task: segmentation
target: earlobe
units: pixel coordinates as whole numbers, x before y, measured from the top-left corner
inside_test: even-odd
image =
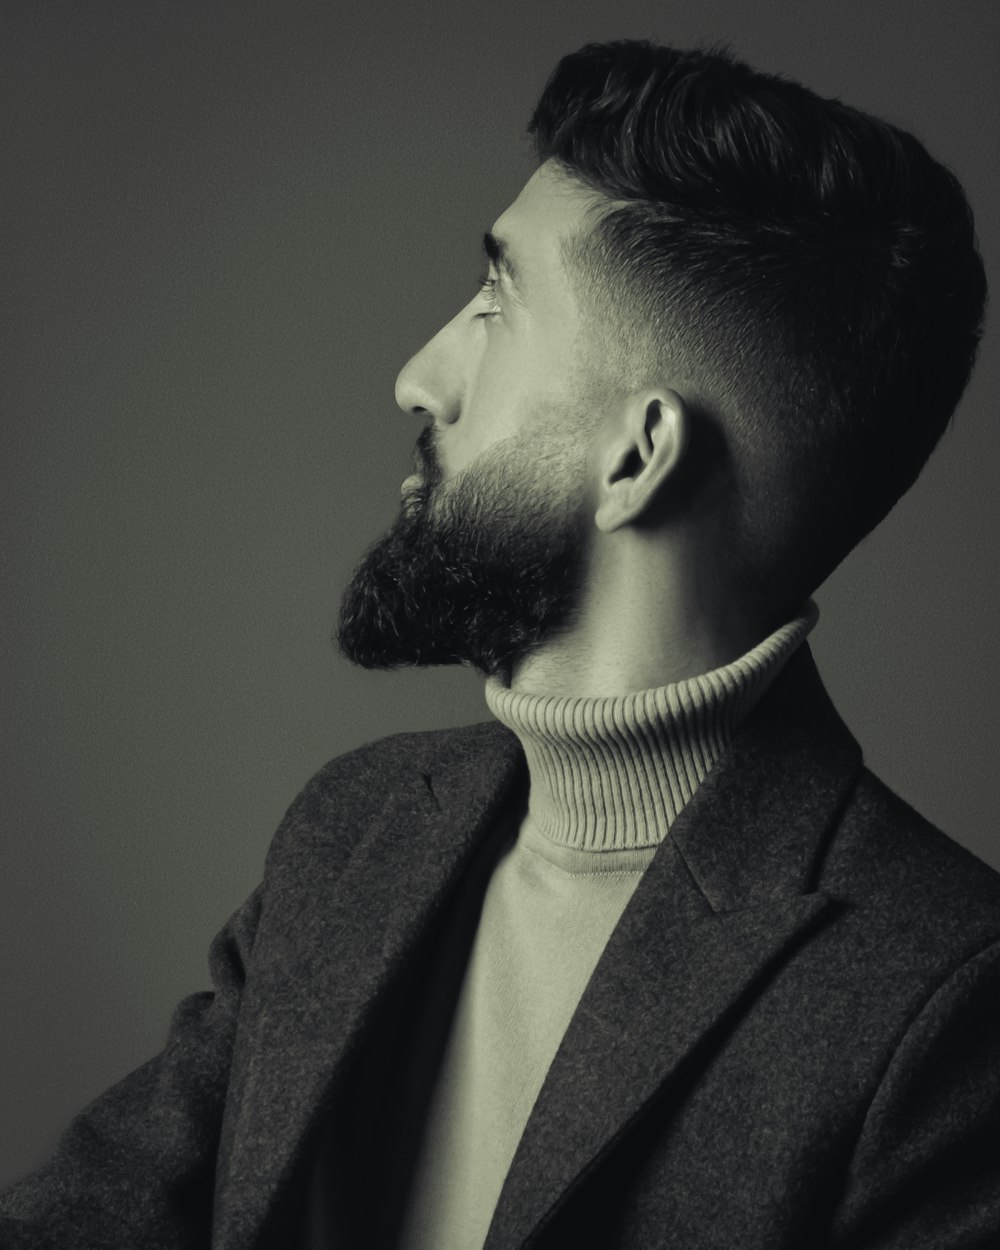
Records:
[[[602,532],[610,532],[639,520],[665,488],[669,489],[668,481],[684,458],[690,435],[690,416],[683,400],[674,390],[665,389],[630,397],[615,439],[607,451],[599,486],[600,503],[595,513],[595,523]]]

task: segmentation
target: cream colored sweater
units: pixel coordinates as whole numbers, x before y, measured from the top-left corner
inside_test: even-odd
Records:
[[[488,709],[519,737],[529,766],[530,786],[527,814],[501,856],[491,878],[431,1104],[399,1242],[400,1250],[478,1250],[483,1244],[505,1176],[544,1078],[584,989],[618,919],[674,819],[723,752],[733,732],[816,622],[818,611],[810,601],[800,616],[730,665],[684,682],[612,698],[556,697],[512,692],[494,678],[485,684]]]

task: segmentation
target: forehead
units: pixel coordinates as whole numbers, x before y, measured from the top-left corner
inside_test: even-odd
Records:
[[[492,232],[506,242],[519,270],[524,273],[526,286],[534,289],[538,283],[553,282],[563,277],[561,246],[567,240],[592,226],[592,212],[600,207],[603,198],[565,175],[549,161],[537,169],[514,201],[495,222]]]

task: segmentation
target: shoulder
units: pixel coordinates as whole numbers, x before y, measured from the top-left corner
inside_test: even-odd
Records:
[[[865,767],[862,772],[831,840],[819,887],[846,901],[872,932],[881,935],[886,952],[911,953],[916,960],[937,952],[943,960],[967,958],[1000,938],[1000,874],[921,815]]]
[[[352,843],[386,802],[403,787],[418,785],[441,769],[472,769],[510,747],[511,733],[494,720],[446,729],[397,733],[357,747],[330,760],[310,778],[287,811],[272,844],[271,854],[291,841],[314,838],[327,840],[333,835]]]
[[[371,795],[373,783],[388,786],[422,772],[435,772],[444,765],[459,766],[464,762],[474,764],[475,760],[496,750],[510,734],[499,722],[487,721],[464,726],[429,731],[397,733],[360,746],[333,758],[312,777],[301,793],[313,799],[330,797],[336,794],[362,799]]]

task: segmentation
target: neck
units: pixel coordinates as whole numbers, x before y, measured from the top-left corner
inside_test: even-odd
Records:
[[[776,628],[777,622],[757,617],[720,594],[712,558],[673,558],[659,546],[652,548],[640,538],[630,537],[630,542],[613,545],[595,563],[572,628],[548,640],[544,646],[521,660],[510,674],[510,690],[524,693],[594,697],[616,696],[685,680],[721,667],[745,654]]]
[[[731,737],[817,620],[816,606],[810,601],[799,615],[731,663],[688,679],[617,696],[594,698],[515,691],[496,677],[486,680],[486,701],[493,714],[519,737],[529,766],[529,821],[551,842],[592,852],[650,847],[661,842],[676,816],[725,749]]]

